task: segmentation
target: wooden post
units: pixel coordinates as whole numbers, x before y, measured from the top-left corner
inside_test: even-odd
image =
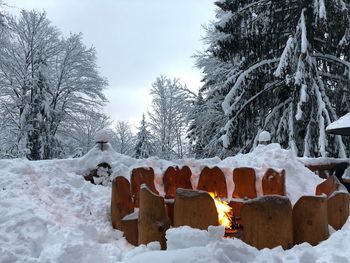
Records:
[[[203,191],[183,189],[179,188],[176,192],[174,208],[174,226],[177,227],[187,225],[193,228],[199,228],[197,229],[207,230],[208,226],[212,225],[215,226],[219,225],[217,212],[214,200],[212,198],[207,192]]]
[[[271,194],[270,196],[264,196],[260,198],[250,200],[244,203],[241,209],[241,220],[243,227],[243,231],[242,240],[258,249],[269,248],[273,248],[281,245],[285,249],[290,249],[293,245],[293,229],[292,210],[292,206],[288,198]]]
[[[200,177],[198,183],[197,189],[215,193],[216,197],[225,198],[227,198],[227,188],[225,176],[223,172],[222,172],[220,168],[216,167],[211,168],[205,167],[201,172]]]
[[[341,192],[336,192],[329,196],[327,202],[328,221],[331,226],[336,230],[340,230],[347,220],[349,216],[349,193]]]
[[[125,178],[121,176],[117,176],[112,182],[111,205],[111,217],[113,228],[117,229],[122,230],[123,226],[122,222],[122,218],[127,215],[133,212],[134,210],[130,189],[130,185],[129,181]]]
[[[308,242],[312,245],[316,245],[320,242],[327,239],[329,235],[328,227],[327,210],[327,200],[325,196],[302,196],[293,207],[293,220],[294,244],[300,244],[304,242]]]
[[[158,194],[158,192],[155,187],[154,180],[154,172],[152,168],[136,168],[132,170],[131,181],[131,190],[133,197],[134,201],[134,205],[135,207],[139,207],[140,190],[141,184],[146,184],[149,189],[155,193]]]
[[[235,168],[233,172],[233,181],[235,186],[234,191],[232,195],[233,198],[246,198],[244,197],[251,198],[251,199],[257,197],[257,195],[255,185],[256,179],[255,170],[252,168],[246,167],[243,167],[239,168]]]
[[[265,172],[265,174],[262,179],[262,184],[263,194],[266,195],[278,195],[285,196],[285,170],[282,170],[280,173],[270,168]]]
[[[138,238],[138,212],[134,212],[134,213],[128,215],[123,218],[122,221],[124,235],[127,241],[131,244],[135,246],[137,246],[139,245]]]
[[[138,238],[139,244],[147,244],[153,241],[159,241],[162,249],[166,248],[165,232],[170,226],[170,221],[166,214],[164,199],[158,195],[152,192],[143,184],[140,191],[140,204],[138,224]]]
[[[340,183],[338,179],[335,176],[331,175],[327,178],[327,179],[318,185],[317,184],[316,191],[316,195],[320,195],[325,194],[328,196],[332,195],[331,194],[339,189]]]
[[[180,170],[177,166],[175,167],[168,167],[168,168],[164,174],[163,179],[164,188],[165,194],[165,198],[174,198],[175,196],[176,189],[179,188],[192,189],[191,178],[192,173],[189,167],[185,166],[181,169]]]

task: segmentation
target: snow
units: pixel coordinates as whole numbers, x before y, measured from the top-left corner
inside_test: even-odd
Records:
[[[123,175],[129,179],[131,168],[141,166],[153,167],[156,174],[155,181],[158,189],[162,190],[162,174],[169,165],[189,165],[193,172],[193,181],[194,185],[203,166],[218,166],[224,171],[230,192],[233,192],[232,172],[235,167],[248,166],[254,168],[257,174],[257,182],[258,194],[261,195],[261,178],[266,168],[285,169],[287,194],[293,203],[303,194],[314,194],[315,186],[322,180],[305,168],[301,161],[294,156],[291,151],[282,149],[279,144],[259,145],[249,154],[242,154],[222,160],[215,158],[200,160],[189,159],[172,161],[166,161],[156,158],[138,160],[116,153],[108,143],[102,153],[97,145],[85,156],[75,159],[40,161],[29,161],[24,159],[0,160],[2,171],[0,175],[0,262],[136,262],[197,262],[279,262],[307,262],[320,260],[326,262],[342,262],[350,256],[350,250],[346,248],[350,241],[350,221],[341,230],[334,233],[329,239],[314,247],[307,244],[298,245],[287,251],[280,248],[258,250],[245,244],[241,240],[222,238],[223,227],[211,227],[206,231],[184,227],[169,229],[166,234],[168,250],[160,251],[159,243],[155,242],[137,247],[128,244],[120,231],[112,229],[110,218],[110,187],[93,185],[83,179],[82,175],[101,162],[110,162],[114,176]]]
[[[345,128],[350,127],[350,113],[347,113],[347,114],[343,116],[337,120],[330,124],[326,127],[326,131],[328,131],[336,129]]]
[[[113,133],[111,130],[107,129],[101,129],[103,130],[99,130],[96,134],[94,138],[94,141],[97,142],[109,142],[111,138],[111,134]]]
[[[259,135],[258,141],[261,142],[269,142],[271,140],[271,136],[269,132],[265,131],[262,131]]]
[[[307,51],[308,42],[307,39],[307,34],[305,21],[304,10],[303,10],[301,15],[300,22],[299,26],[301,30],[301,52],[305,54]]]

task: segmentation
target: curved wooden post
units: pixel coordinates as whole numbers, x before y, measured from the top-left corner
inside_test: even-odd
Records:
[[[165,232],[170,226],[170,221],[166,214],[164,199],[160,196],[150,191],[150,189],[143,185],[140,191],[140,203],[138,223],[138,238],[139,244],[147,244],[153,241],[159,241],[163,250],[166,248]]]
[[[316,191],[316,195],[320,195],[325,194],[328,196],[332,195],[331,194],[339,189],[340,183],[338,179],[335,176],[331,175],[327,178],[327,179],[318,185],[317,184]]]
[[[174,226],[177,227],[187,225],[193,228],[199,228],[197,229],[207,230],[208,226],[212,225],[215,226],[219,225],[217,212],[214,200],[207,192],[203,191],[183,189],[180,188],[176,190],[174,209]]]
[[[257,195],[255,186],[256,178],[255,171],[253,168],[245,167],[241,167],[239,168],[235,168],[233,172],[233,181],[235,186],[234,191],[232,195],[233,198],[246,198],[244,197],[251,198],[251,199],[257,197]]]
[[[154,172],[152,168],[144,168],[140,167],[142,168],[136,168],[132,170],[131,179],[131,190],[133,197],[134,201],[134,205],[135,207],[139,207],[140,190],[141,184],[146,184],[149,189],[155,193],[158,194],[158,192],[155,187],[154,180]]]
[[[293,229],[292,210],[292,206],[288,198],[271,194],[270,196],[264,196],[260,198],[250,200],[244,203],[241,209],[241,220],[243,227],[243,231],[242,240],[247,243],[259,249],[268,248],[273,248],[281,245],[285,249],[290,249],[293,245]]]
[[[175,167],[168,167],[168,168],[165,172],[163,177],[163,181],[165,194],[165,198],[174,198],[175,196],[176,189],[179,188],[192,189],[191,178],[192,173],[189,167],[185,166],[181,169],[180,170],[177,166]]]
[[[316,245],[320,242],[328,238],[329,234],[328,228],[327,209],[327,200],[325,196],[302,196],[293,207],[293,220],[294,244],[300,244],[304,242],[308,242],[312,245]]]
[[[198,183],[197,189],[209,192],[215,193],[217,198],[218,197],[223,198],[227,198],[227,188],[225,176],[221,169],[217,167],[210,168],[206,167],[204,167],[204,168],[201,172],[200,177]]]
[[[349,193],[341,192],[336,192],[329,196],[327,201],[328,223],[336,230],[340,230],[347,220],[349,216],[349,203],[350,199],[349,197]]]
[[[266,195],[279,195],[284,196],[286,195],[285,190],[285,170],[282,170],[280,173],[271,168],[269,168],[265,173],[265,174],[262,179],[262,186],[263,194]]]
[[[117,176],[112,182],[111,205],[111,217],[113,228],[118,228],[116,229],[123,230],[122,218],[127,215],[133,212],[134,210],[133,204],[131,196],[130,185],[129,181],[125,177]]]

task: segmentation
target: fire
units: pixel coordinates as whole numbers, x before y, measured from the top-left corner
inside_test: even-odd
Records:
[[[210,196],[214,199],[218,214],[219,223],[227,228],[231,228],[232,224],[232,209],[228,204],[228,203],[217,198],[216,197],[214,193],[210,192],[209,191]]]

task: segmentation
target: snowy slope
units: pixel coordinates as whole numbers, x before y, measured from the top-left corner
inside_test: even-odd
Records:
[[[0,160],[0,262],[150,262],[211,262],[313,262],[317,260],[324,262],[347,262],[345,259],[350,257],[348,246],[350,242],[350,222],[341,230],[332,235],[330,239],[315,247],[304,244],[287,251],[278,248],[271,250],[267,249],[259,251],[237,240],[223,239],[209,232],[186,228],[173,229],[167,233],[169,251],[159,251],[159,245],[155,244],[134,248],[125,241],[120,231],[112,229],[109,216],[110,187],[96,186],[84,181],[81,174],[94,167],[101,161],[111,161],[115,174],[128,176],[126,172],[139,165],[159,165],[156,171],[159,180],[161,171],[173,163],[154,158],[139,161],[117,154],[110,149],[102,154],[95,148],[83,158],[75,159],[31,162],[26,160]],[[180,164],[188,164],[197,174],[204,163],[228,168],[243,165],[251,165],[257,169],[258,178],[266,166],[281,164],[286,167],[287,172],[303,172],[302,168],[288,152],[273,145],[266,148],[258,148],[254,152],[244,156],[237,156],[222,161],[217,158],[204,161],[186,160],[176,162]],[[308,191],[319,181],[311,179],[311,175],[306,172],[287,181],[287,191],[289,186],[289,194],[295,199],[303,190]],[[308,186],[296,186],[299,179],[299,184]]]

